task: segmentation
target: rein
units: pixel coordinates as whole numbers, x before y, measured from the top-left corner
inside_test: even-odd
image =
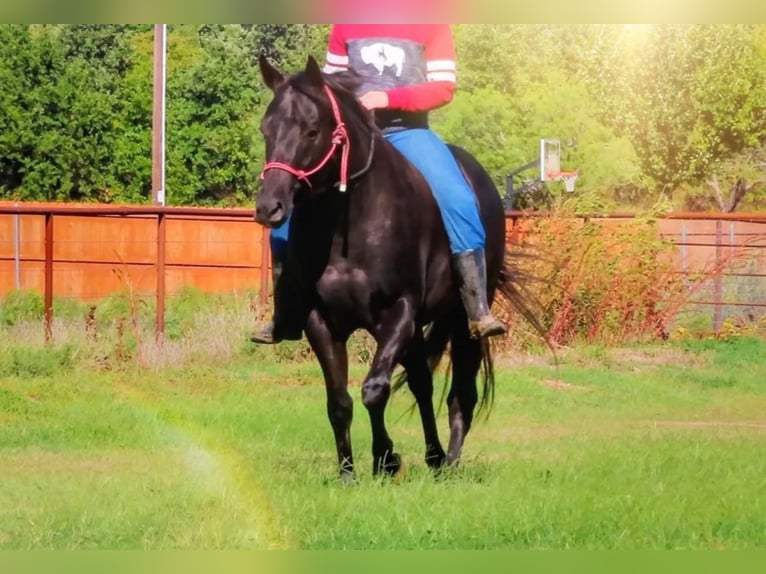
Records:
[[[346,192],[349,178],[348,173],[348,162],[350,150],[350,143],[345,124],[342,118],[337,100],[329,86],[324,85],[324,90],[330,102],[336,124],[332,134],[331,147],[322,159],[312,169],[302,170],[284,162],[274,161],[266,162],[260,175],[260,179],[264,178],[266,172],[271,169],[279,169],[287,172],[294,176],[300,181],[304,181],[308,187],[313,189],[309,177],[324,168],[334,155],[338,147],[342,148],[339,191]],[[374,132],[371,137],[370,151],[367,163],[361,170],[351,175],[351,179],[363,174],[370,167],[374,150]]]

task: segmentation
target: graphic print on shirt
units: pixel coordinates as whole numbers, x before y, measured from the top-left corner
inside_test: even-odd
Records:
[[[365,38],[367,39],[350,40],[347,45],[350,68],[358,72],[364,79],[364,87],[360,92],[367,90],[385,90],[409,85],[422,83],[426,81],[426,64],[423,44],[414,41],[391,38]]]
[[[377,42],[360,48],[360,53],[361,59],[365,64],[372,65],[377,70],[379,75],[383,74],[385,68],[393,66],[395,69],[395,75],[401,77],[405,60],[405,54],[404,49],[381,42]]]

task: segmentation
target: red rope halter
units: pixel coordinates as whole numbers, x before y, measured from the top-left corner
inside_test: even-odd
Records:
[[[311,169],[305,170],[298,169],[286,163],[275,161],[266,162],[260,176],[262,180],[269,169],[279,169],[287,172],[305,182],[310,189],[313,188],[308,178],[323,168],[330,160],[338,147],[342,147],[340,178],[340,191],[345,192],[347,188],[348,172],[348,161],[350,146],[347,131],[342,119],[337,101],[331,89],[326,84],[323,88],[329,99],[336,123],[332,136],[331,147],[321,161]]]

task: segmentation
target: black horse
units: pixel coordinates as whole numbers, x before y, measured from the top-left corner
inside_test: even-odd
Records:
[[[362,401],[368,411],[372,429],[373,472],[395,474],[402,464],[384,424],[384,412],[392,387],[392,374],[398,363],[404,367],[403,377],[417,401],[425,437],[425,460],[431,468],[457,464],[479,400],[477,376],[483,364],[483,400],[491,399],[494,380],[489,342],[472,338],[451,265],[448,239],[435,201],[425,179],[376,129],[369,113],[358,103],[353,91],[355,78],[346,74],[324,75],[311,56],[304,71],[286,77],[261,56],[260,65],[264,82],[275,94],[260,125],[265,139],[267,161],[257,199],[256,219],[266,227],[280,227],[291,214],[289,246],[290,267],[300,271],[279,281],[300,294],[285,302],[292,312],[305,318],[305,334],[323,369],[327,394],[327,412],[334,433],[342,478],[354,477],[350,434],[352,399],[348,392],[347,340],[356,329],[367,329],[378,346],[362,388]],[[450,146],[477,198],[486,232],[487,281],[489,302],[497,288],[529,318],[526,307],[505,263],[505,218],[501,198],[489,175],[470,154],[459,148]],[[432,373],[449,344],[453,374],[447,399],[450,439],[446,454],[439,440],[433,404]]]

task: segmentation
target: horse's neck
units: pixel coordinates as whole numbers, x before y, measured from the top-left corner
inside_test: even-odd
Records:
[[[371,170],[377,152],[381,146],[380,143],[382,136],[369,128],[364,128],[358,127],[348,134],[350,150],[349,157],[348,175],[353,179],[358,179],[365,176]]]
[[[357,244],[366,244],[366,235],[378,231],[382,221],[396,218],[395,212],[400,206],[401,195],[397,191],[391,178],[396,178],[393,172],[404,167],[397,166],[389,145],[378,131],[357,126],[353,132],[349,132],[350,153],[348,169],[348,189],[341,192],[338,186],[340,170],[340,153],[332,176],[326,179],[333,182],[321,192],[307,197],[302,209],[304,216],[300,218],[303,222],[305,242],[302,250],[307,257],[345,256],[348,252],[350,242]]]

